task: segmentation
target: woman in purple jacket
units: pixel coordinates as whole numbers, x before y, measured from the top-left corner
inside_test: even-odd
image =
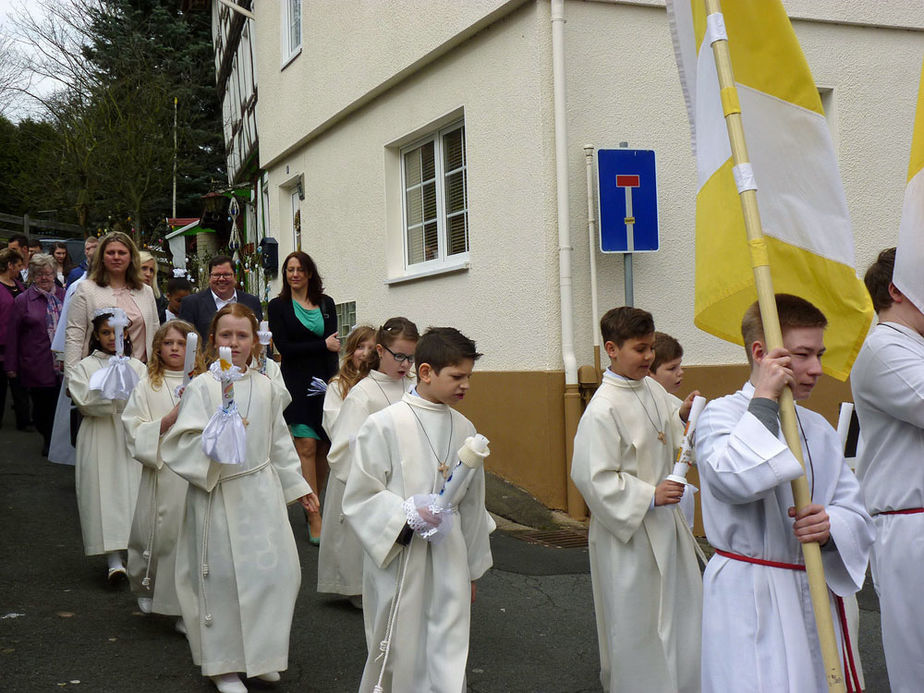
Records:
[[[3,364],[8,331],[7,329],[15,298],[26,289],[19,280],[20,271],[22,266],[22,256],[16,249],[6,248],[0,251],[0,421],[5,410],[7,389],[13,389],[16,385],[15,380],[12,384],[7,379],[6,370]],[[21,423],[20,418],[24,413],[26,418],[22,425],[28,424],[28,401],[25,400],[26,412],[17,411],[17,424]],[[14,390],[14,404],[18,401]]]
[[[55,409],[62,378],[61,363],[54,360],[51,344],[63,306],[64,289],[55,284],[56,264],[53,256],[39,253],[32,256],[29,265],[30,287],[15,299],[8,325],[8,335],[4,362],[7,378],[19,377],[23,386],[28,388],[33,405],[33,418],[36,428],[43,437],[43,455],[47,455],[52,429]]]

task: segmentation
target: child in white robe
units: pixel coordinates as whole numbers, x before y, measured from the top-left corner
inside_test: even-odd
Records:
[[[161,438],[176,420],[183,383],[188,334],[196,331],[192,324],[178,319],[163,324],[154,335],[151,356],[147,365],[147,372],[135,388],[122,414],[128,448],[133,458],[142,464],[142,475],[128,548],[128,573],[131,586],[142,612],[177,616],[181,614],[176,592],[174,573],[176,543],[185,504],[187,482],[164,465],[160,453]],[[202,373],[205,369],[201,351],[197,350],[194,374]],[[177,624],[178,629],[183,629],[181,619]]]
[[[108,562],[108,580],[112,582],[125,578],[122,551],[127,549],[142,469],[131,457],[127,448],[121,418],[126,401],[106,399],[99,390],[90,390],[90,379],[94,373],[109,366],[109,358],[115,354],[116,337],[115,330],[109,323],[112,313],[102,313],[93,319],[89,356],[77,363],[68,375],[67,386],[71,399],[84,417],[77,434],[75,476],[76,493],[85,553],[89,556],[106,554]],[[140,375],[144,372],[145,365],[131,357],[129,366]],[[131,344],[127,334],[124,338],[126,353],[131,353]]]
[[[867,337],[851,372],[851,384],[864,445],[859,456],[857,474],[868,510],[872,515],[877,534],[871,557],[872,576],[879,599],[883,647],[891,690],[895,693],[911,693],[921,690],[924,676],[924,602],[917,594],[924,565],[924,447],[924,313],[893,282],[896,248],[884,249],[866,272],[864,279],[879,320]]]
[[[675,338],[665,333],[656,330],[653,343],[654,357],[650,366],[649,377],[656,381],[665,389],[674,405],[679,408],[681,401],[677,396],[683,381],[683,370],[682,366],[683,348]],[[692,530],[695,520],[695,493],[699,490],[694,484],[698,482],[698,476],[695,467],[691,467],[687,476],[688,483],[679,505],[688,525]]]
[[[701,580],[691,534],[677,506],[684,492],[684,485],[665,479],[671,473],[676,449],[682,442],[683,425],[696,391],[681,403],[667,394],[661,385],[647,377],[653,357],[654,323],[649,312],[624,306],[608,311],[601,320],[601,332],[611,365],[581,418],[575,438],[571,477],[591,510],[589,550],[601,665],[601,683],[607,692],[637,691],[699,691],[700,653]]]
[[[352,387],[368,374],[375,351],[376,331],[373,327],[366,325],[356,325],[347,336],[339,372],[330,380],[324,399],[322,425],[329,439],[333,440],[335,424],[344,401]]]
[[[177,547],[176,570],[177,592],[194,662],[222,693],[247,693],[239,673],[273,682],[280,679],[279,672],[287,668],[290,629],[300,582],[300,565],[286,505],[297,500],[307,509],[319,510],[317,497],[302,477],[298,456],[282,415],[286,400],[279,388],[247,363],[259,356],[258,323],[252,311],[241,303],[225,305],[213,318],[208,343],[213,354],[221,346],[231,347],[233,364],[244,372],[242,378],[234,382],[234,398],[246,430],[246,457],[241,465],[222,464],[207,457],[203,450],[202,434],[211,417],[222,406],[222,385],[209,371],[193,379],[183,394],[177,419],[161,441],[161,456],[165,464],[188,482],[185,512]]]
[[[682,366],[683,348],[675,338],[665,333],[655,331],[653,344],[654,356],[650,368],[649,376],[660,384],[669,395],[676,396],[682,384],[684,372]]]
[[[696,441],[705,527],[710,544],[717,549],[704,573],[703,636],[703,690],[708,692],[745,691],[828,691],[800,544],[818,541],[831,600],[835,631],[843,648],[842,630],[834,595],[847,596],[861,589],[873,535],[871,520],[865,510],[856,478],[844,461],[838,435],[819,413],[796,407],[806,472],[783,440],[778,418],[780,393],[789,385],[797,402],[808,397],[820,377],[826,318],[814,305],[797,296],[778,294],[776,298],[784,348],[767,351],[758,304],[751,305],[742,322],[742,334],[752,368],[751,378],[739,392],[708,403],[697,424]],[[796,513],[790,482],[806,473],[812,501]],[[844,676],[853,679],[849,666],[843,667]]]
[[[416,325],[402,316],[386,320],[375,336],[375,345],[367,376],[350,389],[340,410],[335,431],[327,431],[331,439],[331,448],[327,458],[331,472],[325,497],[324,516],[318,562],[318,591],[345,595],[356,607],[361,609],[363,548],[352,529],[345,523],[342,508],[342,496],[350,471],[350,445],[368,416],[400,400],[412,385],[413,355],[419,336]],[[341,389],[333,382],[327,390]]]
[[[475,596],[475,583],[492,565],[489,537],[495,526],[484,506],[484,471],[474,471],[466,492],[448,521],[415,503],[417,494],[436,494],[442,489],[445,476],[458,460],[457,451],[475,431],[471,422],[452,408],[466,394],[475,360],[479,357],[473,342],[453,328],[432,328],[419,340],[415,353],[417,376],[416,392],[403,395],[402,400],[369,416],[359,431],[343,501],[344,514],[365,548],[363,606],[367,632],[372,634],[360,690],[370,691],[462,693],[465,689],[465,671],[468,654],[471,604]],[[407,524],[413,513],[433,529],[446,522],[443,540],[432,544]]]

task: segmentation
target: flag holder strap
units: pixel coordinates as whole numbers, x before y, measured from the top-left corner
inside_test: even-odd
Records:
[[[767,252],[757,203],[756,186],[751,178],[745,186],[738,182],[739,192],[748,240],[764,334],[768,351],[783,346],[782,336]],[[830,692],[846,692],[829,602],[819,543],[802,543],[809,587],[824,665],[825,677]],[[749,160],[735,84],[728,42],[721,16],[720,0],[705,0],[707,15],[711,22],[722,26],[722,31],[711,32],[712,46],[721,91],[726,124],[734,163],[741,170],[749,170]],[[791,451],[803,467],[803,475],[791,483],[796,508],[801,509],[812,502],[806,477],[792,391],[785,387],[780,398],[780,417],[785,439]]]

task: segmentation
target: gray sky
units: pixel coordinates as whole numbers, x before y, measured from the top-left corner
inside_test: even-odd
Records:
[[[0,32],[5,33],[12,30],[11,23],[11,17],[17,9],[27,6],[34,13],[41,11],[41,5],[37,2],[25,0],[0,0]],[[28,103],[27,98],[15,99],[8,109],[4,112],[5,116],[13,121],[17,121],[25,117],[35,110],[34,106]],[[53,86],[49,84],[46,88],[37,88],[41,92],[49,92]]]

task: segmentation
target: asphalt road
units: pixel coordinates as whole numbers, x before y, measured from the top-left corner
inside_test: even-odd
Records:
[[[143,693],[216,690],[192,664],[184,637],[173,631],[173,619],[140,613],[127,586],[114,589],[105,584],[105,559],[83,557],[74,492],[73,468],[51,464],[39,456],[39,435],[11,431],[9,425],[0,430],[0,616],[0,691],[43,691],[62,690]],[[496,565],[480,582],[473,613],[468,676],[469,690],[477,693],[512,692],[574,693],[599,690],[596,635],[586,548],[554,549],[523,542],[507,531],[497,531],[492,539]],[[298,542],[304,580],[293,623],[288,671],[277,686],[248,681],[251,690],[347,693],[357,690],[365,657],[362,615],[346,602],[315,592],[317,549],[304,541],[303,521],[295,508],[289,514]],[[888,691],[881,649],[876,598],[868,587],[861,596],[861,652],[869,691]]]

